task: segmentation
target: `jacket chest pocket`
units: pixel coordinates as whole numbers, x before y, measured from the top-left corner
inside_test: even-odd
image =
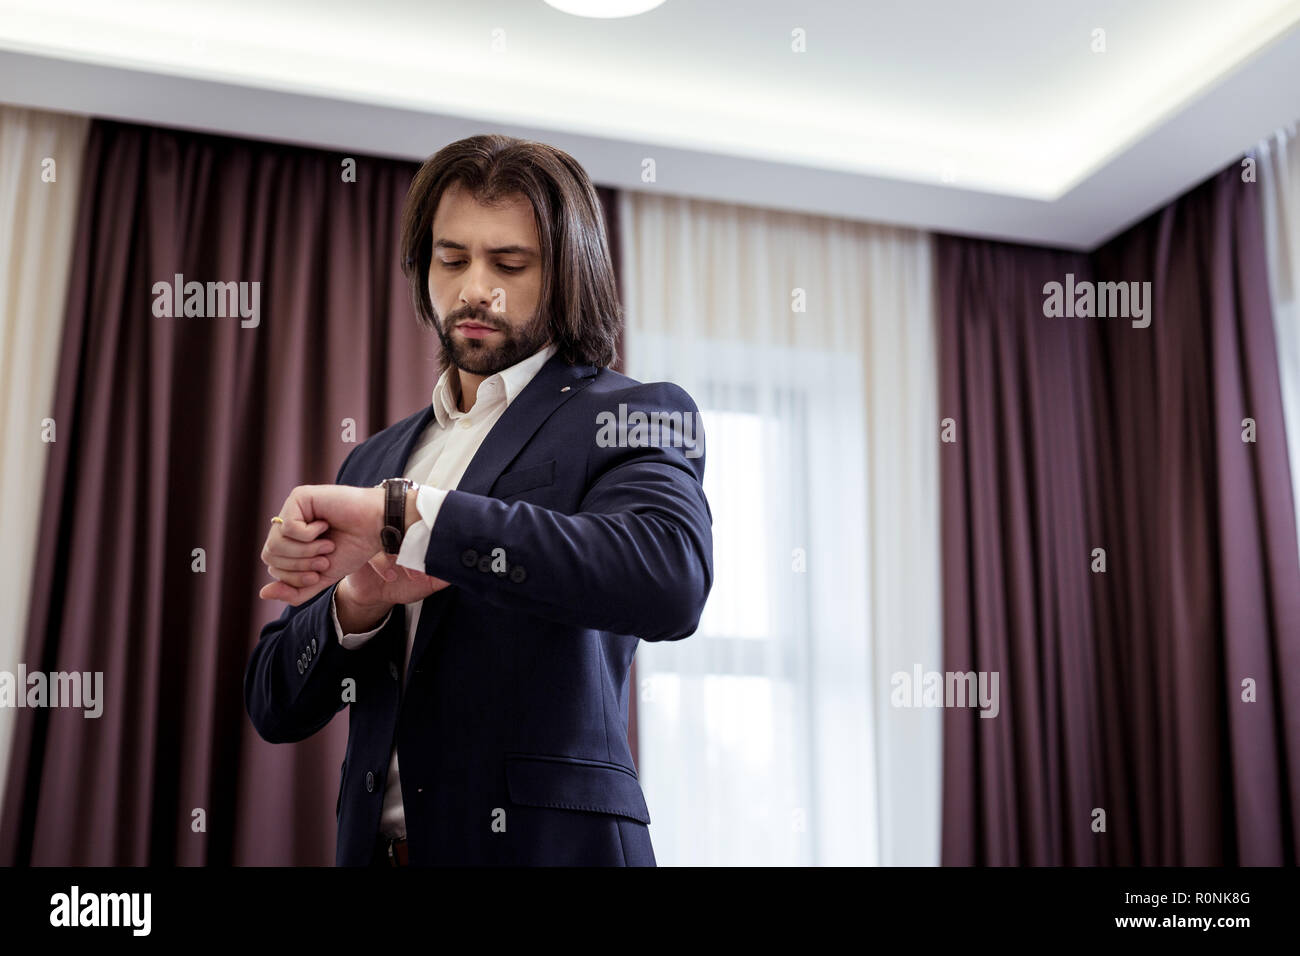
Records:
[[[517,469],[500,476],[494,484],[493,489],[497,497],[504,498],[536,488],[551,485],[555,480],[556,460],[552,459],[537,465]]]

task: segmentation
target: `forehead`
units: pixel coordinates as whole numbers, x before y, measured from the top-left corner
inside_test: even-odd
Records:
[[[480,246],[484,247],[517,244],[535,245],[538,238],[532,205],[524,194],[514,194],[497,203],[490,205],[483,205],[458,183],[454,183],[445,190],[440,198],[431,226],[434,241],[447,240],[469,247]]]

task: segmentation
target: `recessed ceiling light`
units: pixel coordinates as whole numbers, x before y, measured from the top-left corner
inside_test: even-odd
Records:
[[[666,0],[544,0],[547,4],[560,11],[578,16],[597,18],[615,18],[635,16],[649,11],[663,4]]]

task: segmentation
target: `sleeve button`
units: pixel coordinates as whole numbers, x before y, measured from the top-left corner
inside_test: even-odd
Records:
[[[515,565],[510,572],[510,580],[515,583],[522,583],[526,578],[526,572],[524,566],[520,565]]]
[[[461,558],[462,564],[468,568],[472,568],[477,564],[479,556],[476,550],[472,549],[467,549],[462,553]]]
[[[374,792],[375,786],[375,776],[373,771],[367,771],[366,778],[366,786],[367,792]]]

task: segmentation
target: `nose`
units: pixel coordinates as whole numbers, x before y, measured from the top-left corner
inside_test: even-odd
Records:
[[[461,291],[460,300],[463,305],[482,312],[489,309],[493,300],[493,290],[489,278],[486,265],[480,264],[471,264],[464,274],[464,284]]]

